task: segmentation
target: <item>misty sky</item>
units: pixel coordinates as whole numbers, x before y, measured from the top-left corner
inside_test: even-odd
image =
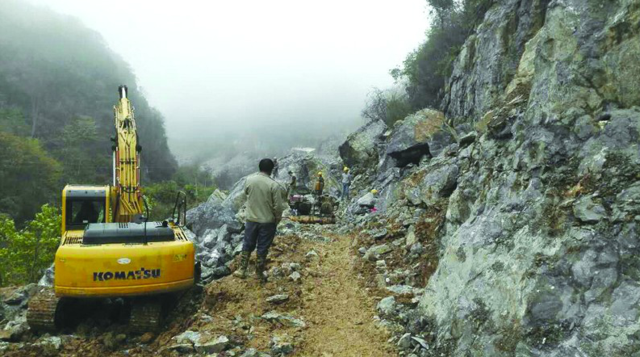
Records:
[[[155,0],[28,0],[81,19],[85,25],[101,33],[110,47],[131,65],[149,101],[165,115],[170,139],[207,135],[224,125],[246,130],[257,127],[309,123],[340,126],[337,123],[357,123],[367,93],[374,87],[389,87],[393,82],[387,71],[401,64],[408,53],[423,41],[428,24],[426,0],[329,0],[321,2],[298,0],[245,0],[223,1],[185,0],[162,3]]]

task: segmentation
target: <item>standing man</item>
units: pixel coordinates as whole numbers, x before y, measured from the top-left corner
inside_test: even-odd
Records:
[[[349,189],[351,182],[351,175],[348,167],[344,167],[344,168],[342,176],[342,199],[344,200],[348,200],[349,198]]]
[[[323,193],[324,185],[324,179],[322,173],[323,172],[318,172],[317,180],[315,186],[315,192],[318,197],[321,197]]]
[[[281,185],[271,178],[275,163],[270,159],[264,159],[259,162],[260,172],[250,176],[246,180],[244,190],[246,197],[246,213],[245,234],[241,256],[240,266],[234,275],[241,278],[245,278],[250,255],[257,246],[256,276],[262,283],[266,282],[265,270],[267,254],[275,236],[277,225],[280,222],[285,205],[283,198],[286,193]]]
[[[317,210],[318,215],[321,211],[322,201],[322,197],[324,186],[324,179],[322,173],[323,172],[318,172],[317,180],[314,188],[315,188],[316,201],[314,206]]]
[[[291,178],[288,189],[288,201],[291,205],[292,213],[295,216],[297,216],[297,210],[299,203],[299,202],[294,201],[294,195],[296,191],[297,185],[297,178],[293,172],[289,171],[288,173]]]
[[[297,185],[297,179],[293,172],[291,171],[288,172],[288,173],[291,178],[288,189],[288,192],[289,200],[293,195]]]
[[[272,173],[273,171],[273,178],[277,178],[279,171],[279,166],[278,159],[276,156],[273,161],[274,167]]]

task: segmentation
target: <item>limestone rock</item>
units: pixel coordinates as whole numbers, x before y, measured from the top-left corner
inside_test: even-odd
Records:
[[[387,244],[383,244],[379,245],[373,246],[372,247],[368,249],[363,258],[366,260],[372,261],[376,261],[379,257],[392,251],[392,248]]]
[[[585,223],[596,223],[603,219],[606,215],[606,211],[602,205],[593,202],[593,200],[589,197],[583,197],[574,204],[574,213],[577,218],[581,221]]]
[[[276,304],[280,304],[285,302],[289,300],[289,295],[285,294],[277,294],[279,295],[274,295],[267,298],[266,301],[270,303]]]
[[[213,340],[202,343],[195,343],[194,347],[198,353],[204,354],[208,354],[217,353],[227,350],[230,346],[230,340],[225,336],[220,336]]]
[[[278,313],[274,311],[271,311],[266,313],[261,316],[263,319],[268,321],[272,323],[279,323],[287,326],[294,327],[298,327],[305,328],[306,326],[305,322],[300,319],[295,318],[289,315],[283,314]]]
[[[347,139],[339,148],[340,156],[345,164],[349,167],[362,167],[377,162],[378,158],[376,145],[380,142],[382,134],[387,130],[387,126],[382,121],[372,121],[367,124],[354,133],[350,135]]]
[[[384,298],[379,302],[377,306],[377,310],[379,311],[382,316],[390,316],[394,313],[396,304],[395,299],[392,295],[388,297]]]
[[[271,338],[270,344],[272,353],[277,356],[281,356],[290,354],[294,352],[294,347],[290,340],[290,337],[287,335],[276,335]]]
[[[386,154],[393,158],[397,166],[404,167],[411,163],[418,164],[423,156],[431,157],[440,155],[443,149],[454,141],[451,133],[445,125],[445,118],[443,113],[430,109],[425,109],[405,118],[394,130],[386,149]]]

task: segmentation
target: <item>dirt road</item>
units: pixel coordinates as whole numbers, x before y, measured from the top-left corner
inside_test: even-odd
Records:
[[[270,264],[271,274],[282,278],[272,278],[263,288],[252,278],[245,281],[235,278],[226,278],[212,284],[207,291],[209,298],[204,304],[211,304],[208,308],[211,315],[236,320],[239,315],[243,321],[251,321],[252,337],[247,340],[247,345],[261,351],[269,351],[271,341],[275,335],[294,344],[293,356],[349,357],[354,356],[393,356],[393,350],[386,342],[388,338],[386,332],[377,327],[374,319],[375,301],[367,295],[357,278],[358,274],[354,269],[354,257],[350,248],[351,238],[346,236],[325,235],[331,242],[321,242],[305,240],[295,236],[279,238]],[[301,328],[269,323],[255,317],[271,311],[288,315],[303,321],[307,327]],[[271,295],[288,295],[289,300],[279,306],[266,301]],[[296,269],[290,269],[291,264],[299,264],[300,281],[295,282],[289,277]],[[226,328],[217,329],[217,333],[228,331],[228,324]]]
[[[356,267],[357,254],[351,249],[352,237],[335,235],[328,230],[305,226],[300,233],[309,240],[297,235],[278,237],[270,255],[270,276],[268,284],[260,285],[253,274],[244,280],[229,276],[211,283],[199,291],[195,290],[183,298],[167,319],[166,324],[161,332],[142,336],[129,333],[126,326],[116,323],[106,324],[98,319],[87,321],[72,329],[68,329],[52,336],[26,334],[20,342],[0,346],[0,353],[9,356],[151,356],[213,355],[220,356],[261,356],[265,353],[272,355],[323,357],[379,356],[383,357],[397,355],[387,341],[389,337],[383,328],[378,327],[374,318],[376,300],[367,294],[362,277]]]

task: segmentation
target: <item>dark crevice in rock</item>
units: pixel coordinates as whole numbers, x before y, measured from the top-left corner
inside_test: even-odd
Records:
[[[442,197],[450,197],[457,188],[458,184],[457,181],[454,181],[450,186],[443,188],[443,189],[440,194],[441,194]]]
[[[389,154],[395,161],[396,166],[401,168],[406,166],[410,164],[419,164],[423,156],[427,156],[429,158],[433,157],[430,152],[428,143],[422,143],[424,144],[419,144],[402,151],[394,152]]]

